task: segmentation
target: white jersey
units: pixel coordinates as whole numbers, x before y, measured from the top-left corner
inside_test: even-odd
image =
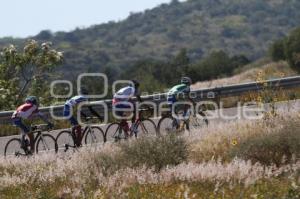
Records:
[[[85,97],[80,95],[79,96],[75,96],[68,100],[67,100],[65,104],[69,105],[69,106],[73,107],[78,104],[82,102],[88,101],[89,100]]]
[[[128,101],[128,100],[136,95],[136,91],[134,87],[128,86],[126,87],[125,87],[121,89],[117,92],[115,93],[114,98],[115,99],[123,101]]]

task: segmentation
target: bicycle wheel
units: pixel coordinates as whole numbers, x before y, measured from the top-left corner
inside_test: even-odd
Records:
[[[54,137],[52,135],[48,134],[41,134],[36,144],[36,153],[57,153],[58,149],[58,147]]]
[[[4,156],[8,157],[21,155],[25,155],[25,151],[21,148],[21,140],[17,138],[12,138],[12,139],[8,141],[5,147],[4,154]]]
[[[159,120],[157,129],[158,135],[164,135],[169,133],[176,132],[176,123],[175,125],[176,120],[171,116],[167,116],[163,117]]]
[[[65,152],[66,149],[67,151],[67,148],[65,147],[69,146],[74,147],[75,145],[73,137],[70,131],[65,130],[63,131],[62,131],[58,134],[56,138],[56,142],[58,147],[58,150],[61,152]]]
[[[116,123],[111,123],[107,128],[105,133],[105,137],[104,142],[111,141],[119,141],[121,138],[122,134],[124,139],[124,137],[125,133],[123,129],[121,128],[119,123],[115,122]]]
[[[190,131],[196,130],[203,127],[207,127],[209,122],[208,123],[208,119],[206,117],[205,113],[202,112],[195,116],[192,116],[189,121],[189,125]]]
[[[155,123],[150,119],[145,119],[139,123],[137,128],[138,132],[137,135],[138,137],[143,136],[156,136],[157,134],[157,129]]]
[[[104,134],[103,130],[99,127],[94,126],[92,127],[91,127],[89,131],[86,133],[85,140],[85,144],[88,145],[96,145],[100,143],[104,142]]]

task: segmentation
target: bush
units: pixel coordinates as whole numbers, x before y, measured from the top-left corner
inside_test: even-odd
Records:
[[[285,124],[282,129],[271,134],[265,133],[259,136],[254,136],[250,137],[242,142],[234,148],[233,147],[229,153],[232,158],[236,156],[243,159],[248,160],[248,159],[254,162],[258,162],[262,164],[267,165],[276,164],[274,165],[279,166],[282,164],[291,162],[293,159],[293,155],[295,158],[300,157],[300,126],[299,122],[295,121],[290,121]]]
[[[276,41],[272,44],[269,50],[269,53],[273,61],[278,61],[287,59],[285,57],[285,48],[284,50],[285,41],[284,39]]]
[[[285,43],[285,55],[287,59],[287,60],[291,66],[293,68],[299,72],[300,70],[300,28],[297,29],[291,32]]]
[[[139,167],[145,165],[148,169],[153,167],[157,172],[166,166],[171,165],[177,165],[187,160],[188,152],[187,145],[184,139],[173,135],[164,137],[142,138],[135,141],[130,144],[124,143],[126,144],[121,145],[122,155],[122,159],[125,164],[130,167]]]
[[[132,168],[136,168],[144,166],[147,168],[153,168],[157,171],[159,171],[163,168],[169,165],[174,166],[179,164],[187,160],[188,153],[187,144],[183,138],[176,137],[175,135],[171,135],[164,137],[146,137],[135,140],[121,144],[115,150],[107,152],[101,152],[94,155],[95,165],[101,172],[104,176],[108,176],[112,175],[119,170],[124,169],[128,167]]]

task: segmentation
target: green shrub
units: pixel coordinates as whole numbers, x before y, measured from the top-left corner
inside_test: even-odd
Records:
[[[269,49],[269,53],[273,61],[277,61],[284,60],[286,59],[285,55],[285,51],[284,44],[285,46],[285,41],[284,39],[280,39],[282,40],[275,41],[271,46]]]
[[[296,121],[290,121],[285,124],[282,129],[276,132],[272,133],[262,133],[260,136],[250,137],[242,142],[231,150],[229,153],[232,158],[236,156],[243,159],[248,160],[248,159],[254,162],[258,162],[267,165],[274,164],[278,166],[284,163],[288,163],[293,160],[293,156],[300,157],[300,124]]]
[[[114,174],[117,170],[128,168],[126,167],[135,168],[145,166],[148,168],[154,168],[157,172],[168,165],[177,165],[187,160],[188,152],[187,145],[184,139],[173,135],[163,137],[150,137],[140,138],[136,140],[129,142],[124,143],[119,145],[119,147],[116,151],[106,152],[102,152],[94,154],[95,158],[95,163],[97,167],[105,176],[109,176]]]
[[[138,167],[144,165],[149,168],[153,168],[157,171],[168,165],[177,165],[187,160],[188,152],[187,145],[184,139],[171,134],[170,136],[160,137],[147,138],[143,138],[129,144],[125,144],[121,145],[122,154],[122,158],[124,162],[127,166],[132,167]]]
[[[286,39],[285,46],[285,55],[291,67],[298,71],[299,73],[300,69],[300,32],[300,28],[297,28],[289,34],[288,38]]]

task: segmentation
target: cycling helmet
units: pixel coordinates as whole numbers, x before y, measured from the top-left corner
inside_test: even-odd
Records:
[[[191,85],[192,83],[192,82],[191,78],[187,77],[183,77],[182,76],[181,81],[182,84]]]
[[[30,96],[26,98],[25,101],[26,103],[30,103],[36,105],[38,105],[38,101],[36,96]]]
[[[131,81],[136,89],[137,88],[138,88],[140,84],[137,80],[131,80]]]

